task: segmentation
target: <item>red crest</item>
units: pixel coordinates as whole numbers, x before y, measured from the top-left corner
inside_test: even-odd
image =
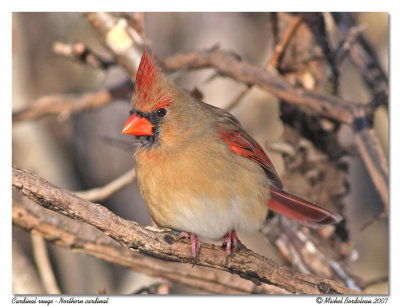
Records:
[[[137,95],[139,107],[145,110],[149,110],[149,106],[152,109],[156,109],[170,105],[171,101],[169,95],[165,93],[165,88],[162,87],[162,80],[164,77],[159,69],[155,63],[154,58],[154,52],[150,57],[147,49],[145,49],[140,62],[136,76],[136,85],[135,94]],[[156,104],[152,103],[156,102]]]

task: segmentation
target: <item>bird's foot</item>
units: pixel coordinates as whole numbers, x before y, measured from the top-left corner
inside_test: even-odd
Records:
[[[197,255],[199,254],[200,246],[200,242],[198,239],[197,235],[190,233],[185,232],[181,232],[179,235],[179,238],[190,238],[191,242],[191,253],[194,260],[196,260]]]
[[[235,230],[232,230],[225,234],[222,240],[224,245],[225,243],[226,245],[226,252],[227,256],[230,256],[232,252],[232,241],[233,243],[233,247],[237,249],[238,243],[236,232]]]

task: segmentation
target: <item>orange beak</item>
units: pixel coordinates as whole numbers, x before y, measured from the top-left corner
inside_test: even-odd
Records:
[[[122,130],[123,135],[124,134],[128,134],[137,136],[148,135],[152,135],[153,133],[153,126],[146,118],[140,117],[136,114],[133,114],[127,121],[124,126]]]

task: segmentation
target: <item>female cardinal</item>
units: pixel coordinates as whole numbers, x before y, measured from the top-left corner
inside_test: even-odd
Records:
[[[226,254],[231,255],[231,243],[237,246],[236,230],[251,231],[259,229],[266,217],[268,209],[296,220],[308,226],[314,227],[339,222],[342,218],[337,214],[284,191],[282,183],[273,165],[259,144],[243,130],[238,120],[226,111],[199,101],[177,87],[164,76],[154,62],[154,53],[151,59],[145,49],[137,72],[135,88],[132,96],[130,117],[123,128],[122,133],[136,136],[138,146],[135,154],[138,185],[151,215],[157,225],[181,231],[183,236],[191,237],[192,255],[195,259],[200,244],[197,236],[206,237],[214,240],[222,238],[226,245]]]

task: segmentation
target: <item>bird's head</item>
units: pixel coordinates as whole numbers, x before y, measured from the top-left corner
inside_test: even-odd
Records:
[[[179,89],[171,82],[166,78],[154,62],[154,54],[150,57],[147,50],[145,50],[141,59],[137,73],[134,91],[132,95],[130,116],[123,128],[122,133],[136,136],[139,145],[143,147],[150,147],[158,145],[162,142],[173,142],[177,135],[182,133],[188,129],[188,116],[186,115],[190,108],[189,97],[186,93]]]

